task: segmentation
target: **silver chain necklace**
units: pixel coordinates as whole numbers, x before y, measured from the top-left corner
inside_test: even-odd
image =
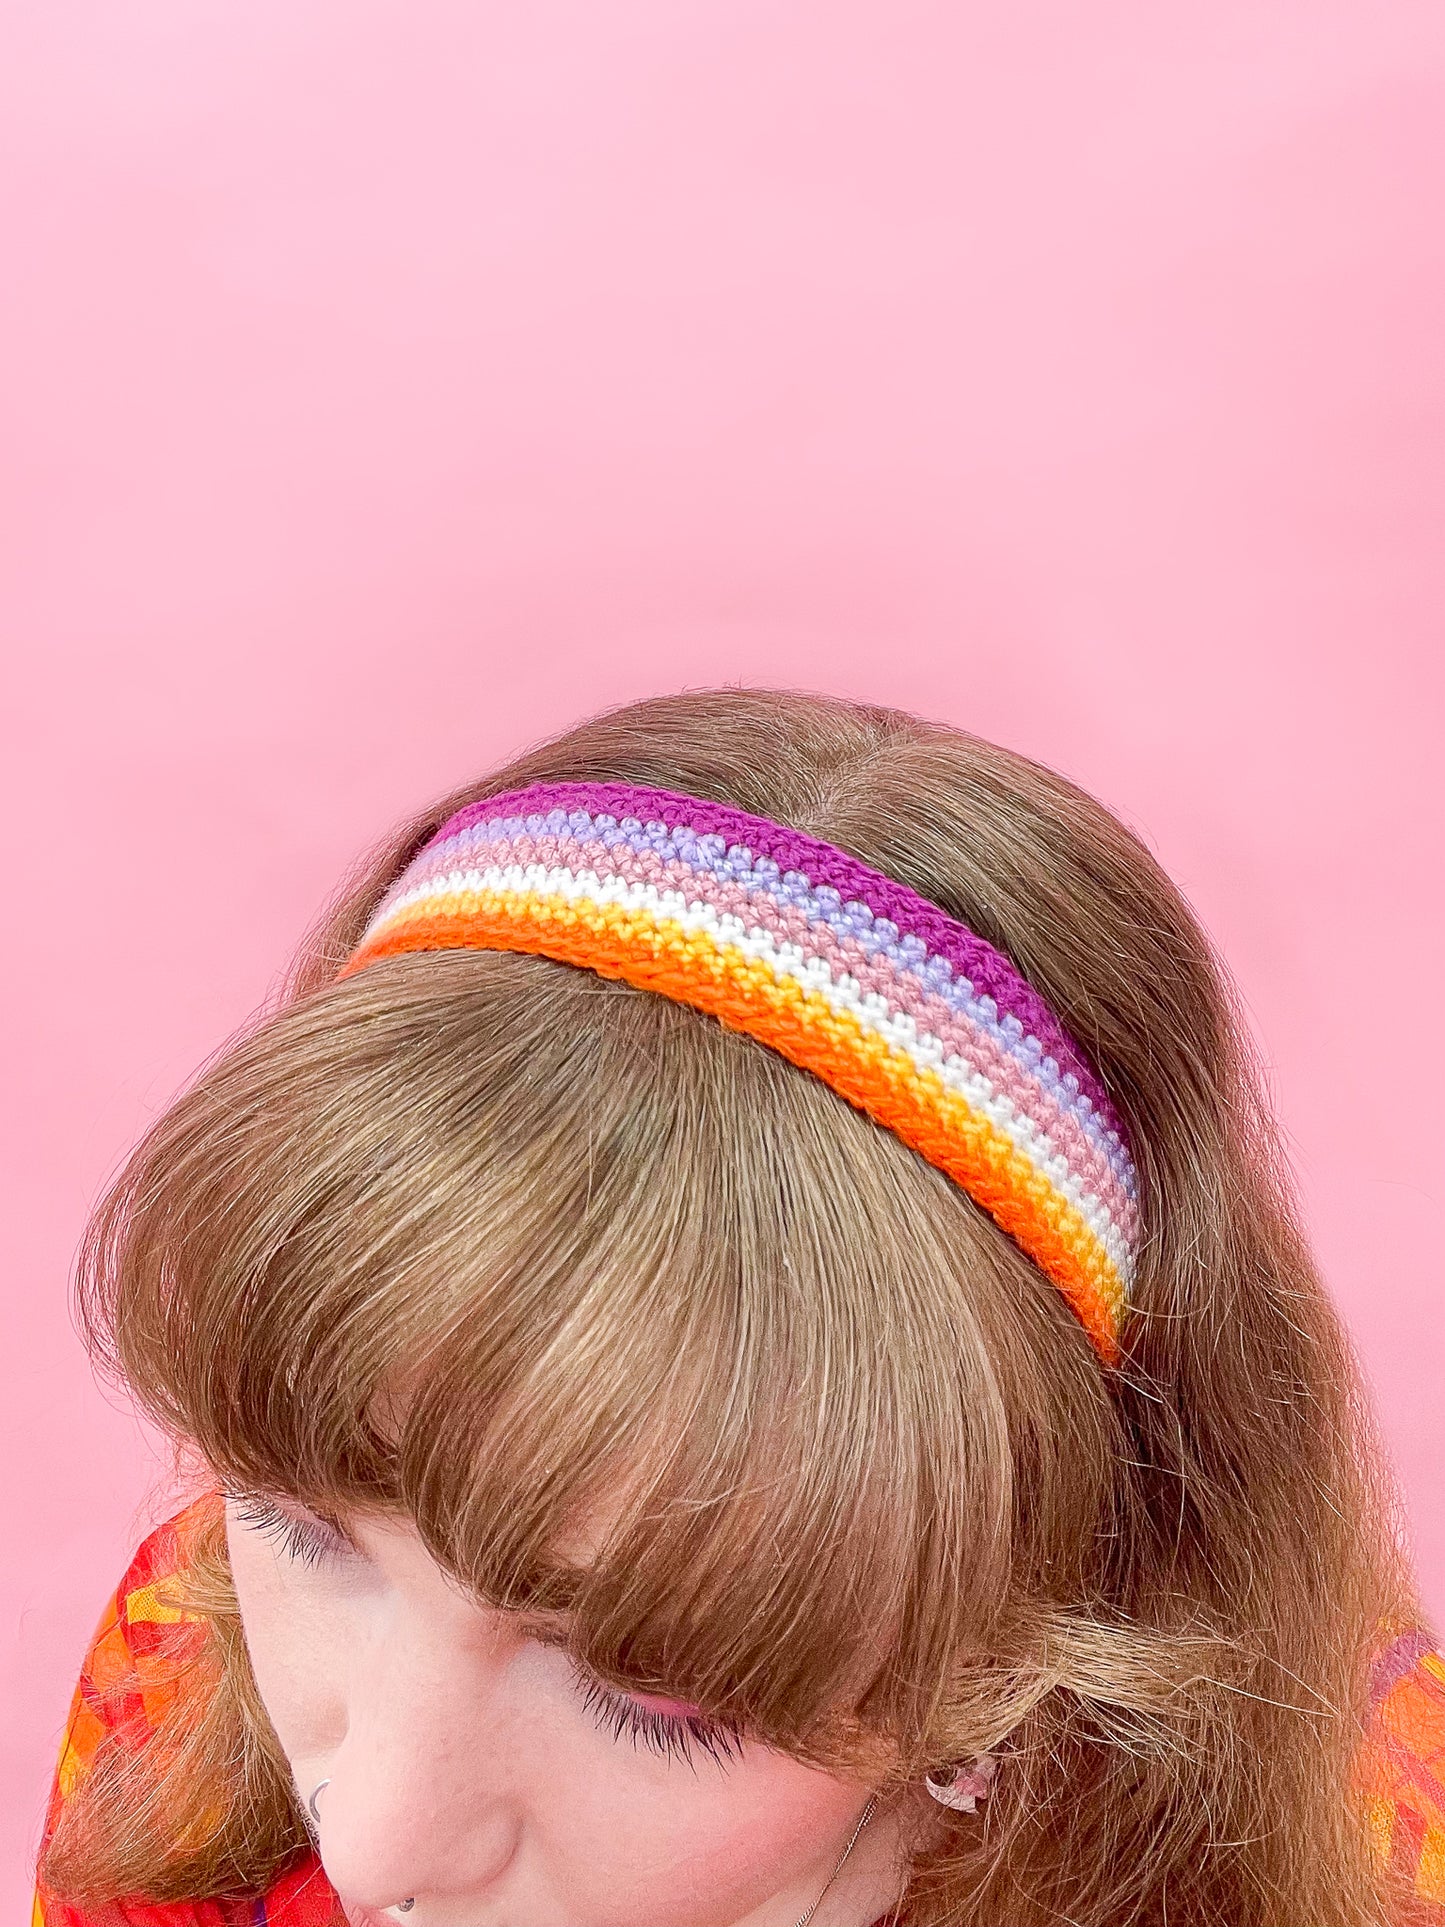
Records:
[[[843,1852],[823,1888],[813,1902],[798,1919],[795,1927],[807,1927],[822,1900],[835,1881],[861,1833],[871,1818],[877,1806],[877,1794],[870,1797]]]
[[[838,1861],[818,1895],[797,1921],[796,1927],[807,1927],[822,1900],[833,1884],[877,1806],[877,1794],[871,1795]],[[318,1796],[330,1782],[324,1779],[313,1791],[307,1801],[307,1807],[317,1826],[312,1828],[313,1837],[317,1836],[320,1818],[318,1807]],[[396,1903],[391,1911],[408,1912],[416,1905],[414,1898]]]

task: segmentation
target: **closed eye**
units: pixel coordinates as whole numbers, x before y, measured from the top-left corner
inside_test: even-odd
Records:
[[[624,1737],[662,1756],[692,1765],[694,1746],[723,1767],[742,1756],[743,1744],[741,1730],[706,1715],[687,1703],[631,1694],[585,1671],[573,1660],[573,1668],[583,1700],[599,1727],[620,1742]]]
[[[253,1491],[228,1491],[225,1496],[233,1503],[237,1519],[259,1535],[268,1538],[290,1559],[309,1567],[315,1567],[356,1555],[358,1550],[339,1527],[312,1514],[292,1510],[268,1495]]]

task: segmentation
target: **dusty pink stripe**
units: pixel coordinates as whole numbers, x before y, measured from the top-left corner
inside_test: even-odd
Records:
[[[578,868],[681,891],[826,959],[835,976],[852,975],[865,990],[879,993],[893,1009],[907,1012],[947,1048],[975,1066],[1020,1112],[1035,1124],[1085,1187],[1091,1187],[1127,1243],[1136,1236],[1138,1212],[1100,1150],[1093,1144],[1075,1118],[1055,1102],[1048,1090],[983,1032],[886,956],[870,954],[861,944],[808,917],[800,908],[674,859],[664,860],[652,851],[633,852],[575,836],[520,836],[493,840],[486,852],[486,864]]]

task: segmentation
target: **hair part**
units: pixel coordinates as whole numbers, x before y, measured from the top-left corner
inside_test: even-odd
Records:
[[[279,1000],[156,1122],[94,1217],[81,1254],[80,1305],[94,1351],[221,1477],[340,1511],[379,1506],[411,1517],[436,1559],[493,1604],[569,1611],[580,1656],[613,1679],[679,1693],[801,1757],[880,1785],[1000,1745],[1008,1760],[979,1816],[955,1816],[915,1864],[904,1910],[912,1922],[1364,1927],[1389,1915],[1352,1786],[1370,1650],[1382,1618],[1409,1609],[1388,1485],[1349,1347],[1314,1268],[1236,998],[1188,906],[1139,839],[1073,782],[976,736],[900,713],[792,691],[724,689],[640,701],[590,720],[426,811],[361,867],[311,936]],[[833,842],[939,904],[1009,955],[1089,1056],[1131,1130],[1145,1231],[1121,1371],[1105,1374],[1056,1289],[959,1187],[807,1073],[695,1010],[541,957],[472,951],[396,958],[336,981],[380,895],[437,826],[466,802],[544,779],[636,782],[729,803]],[[94,1774],[67,1811],[43,1869],[57,1891],[178,1897],[264,1884],[306,1835],[248,1674],[218,1551],[203,1594],[219,1657],[204,1719],[171,1733],[211,1811],[244,1755],[247,1790],[206,1833],[185,1801],[122,1825],[131,1762]]]

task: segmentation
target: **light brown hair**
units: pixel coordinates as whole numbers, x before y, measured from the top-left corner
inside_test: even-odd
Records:
[[[318,926],[278,1001],[155,1123],[92,1220],[81,1257],[81,1303],[90,1340],[156,1418],[222,1477],[335,1511],[382,1505],[409,1515],[435,1557],[493,1604],[568,1608],[582,1657],[606,1675],[679,1694],[814,1762],[880,1786],[988,1748],[1004,1758],[990,1799],[918,1854],[904,1905],[909,1921],[1006,1927],[1369,1927],[1393,1917],[1353,1791],[1370,1651],[1384,1621],[1410,1613],[1390,1494],[1350,1349],[1315,1271],[1234,992],[1190,909],[1139,838],[1072,781],[980,738],[896,711],[791,691],[720,689],[637,702],[588,721],[430,808],[367,863]],[[960,1188],[804,1071],[692,1009],[544,958],[480,952],[403,956],[335,980],[382,890],[442,819],[470,800],[540,779],[644,783],[734,804],[836,843],[935,901],[1007,953],[1082,1046],[1129,1124],[1146,1232],[1121,1371],[1104,1372],[1056,1290]],[[266,1882],[307,1837],[250,1678],[218,1542],[194,1580],[213,1631],[210,1670],[147,1758],[98,1769],[69,1807],[44,1871],[59,1892],[193,1898]],[[567,1559],[568,1533],[604,1508],[607,1529],[585,1569]]]

